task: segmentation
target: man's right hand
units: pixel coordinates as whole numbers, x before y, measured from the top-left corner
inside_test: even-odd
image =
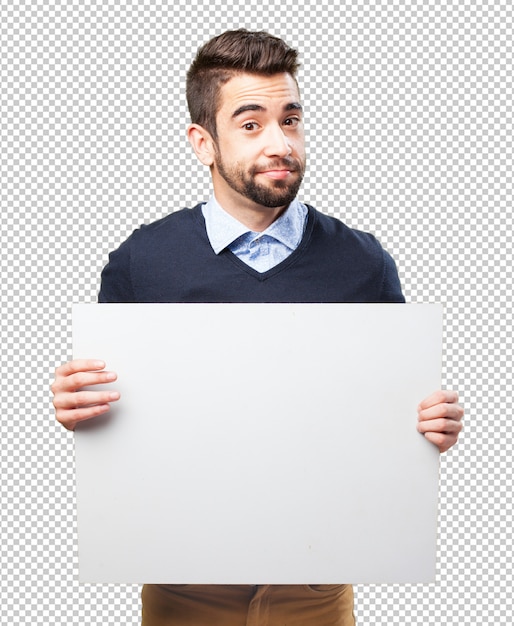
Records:
[[[77,423],[105,413],[110,409],[110,402],[118,400],[120,396],[119,392],[110,390],[95,391],[91,390],[83,390],[84,387],[110,383],[117,379],[116,373],[104,370],[105,362],[98,360],[77,360],[67,362],[55,370],[55,379],[51,386],[51,390],[54,396],[53,403],[55,408],[57,421],[69,430],[74,430]]]

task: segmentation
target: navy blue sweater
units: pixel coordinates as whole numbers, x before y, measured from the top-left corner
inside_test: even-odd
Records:
[[[313,207],[308,206],[308,220],[303,238],[298,247],[290,256],[269,271],[259,273],[241,261],[227,249],[216,255],[210,246],[200,204],[191,209],[182,209],[150,224],[141,226],[115,251],[109,255],[109,262],[103,270],[99,302],[404,302],[399,279],[394,261],[373,236],[347,227],[339,220],[316,211]]]

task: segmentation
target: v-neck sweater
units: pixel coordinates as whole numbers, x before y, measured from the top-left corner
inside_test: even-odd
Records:
[[[373,235],[350,228],[336,218],[325,215],[308,205],[308,217],[304,235],[298,247],[283,261],[266,272],[259,273],[239,259],[227,248],[217,256],[210,245],[200,204],[191,209],[182,209],[150,224],[141,226],[116,250],[109,255],[109,261],[102,273],[99,302],[278,302],[404,302],[395,262]]]

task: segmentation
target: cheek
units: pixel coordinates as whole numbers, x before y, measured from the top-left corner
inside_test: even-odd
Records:
[[[255,152],[251,143],[243,137],[229,137],[218,143],[218,149],[222,159],[227,165],[236,164],[243,164],[251,162],[255,156]]]
[[[305,145],[302,143],[297,145],[297,149],[295,151],[295,155],[298,160],[302,163],[304,169],[305,169],[306,159],[306,154]]]
[[[293,141],[294,150],[301,158],[305,159],[306,151],[305,140],[305,136],[303,132],[297,136]]]

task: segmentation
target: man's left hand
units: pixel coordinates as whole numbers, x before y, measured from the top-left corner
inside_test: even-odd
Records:
[[[458,396],[457,392],[449,390],[438,390],[422,401],[418,407],[418,423],[417,428],[420,433],[424,434],[427,440],[436,445],[441,453],[446,451],[456,443],[460,432],[463,426],[461,421],[464,414],[464,409],[458,403]]]

